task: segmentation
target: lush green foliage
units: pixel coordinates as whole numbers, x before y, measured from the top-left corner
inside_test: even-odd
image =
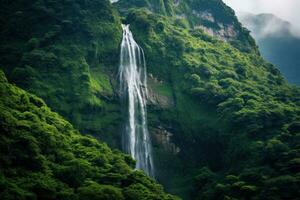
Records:
[[[150,82],[149,86],[153,93],[172,101],[168,106],[152,105],[148,111],[150,131],[159,128],[173,133],[172,142],[181,150],[176,153],[166,152],[160,143],[154,147],[157,178],[169,191],[189,199],[293,199],[299,196],[299,133],[300,89],[288,85],[276,68],[262,59],[253,40],[246,29],[242,28],[232,10],[219,0],[181,0],[177,6],[171,0],[121,0],[116,5],[119,15],[107,0],[66,0],[62,1],[36,0],[34,4],[23,0],[7,2],[0,10],[1,21],[0,64],[7,74],[9,80],[43,98],[51,108],[68,119],[83,132],[97,135],[116,147],[120,141],[118,129],[121,118],[116,89],[116,74],[118,63],[118,48],[121,36],[121,18],[124,23],[130,23],[135,38],[145,51]],[[80,136],[69,124],[53,113],[38,99],[4,82],[3,89],[14,91],[16,99],[1,93],[1,101],[6,109],[1,112],[4,133],[2,143],[4,150],[1,157],[5,170],[1,175],[1,188],[4,194],[31,198],[35,195],[56,195],[39,198],[122,199],[158,199],[169,198],[162,193],[162,189],[141,173],[132,171],[127,164],[132,165],[132,160],[122,154],[113,152],[104,145],[90,138]],[[214,37],[207,34],[206,28],[221,32],[236,33],[222,37]],[[24,104],[22,98],[20,93],[24,94]]]
[[[118,49],[121,36],[121,29],[119,19],[108,0],[97,1],[91,0],[84,1],[78,0],[65,0],[61,1],[43,0],[37,0],[30,2],[26,0],[4,1],[0,9],[1,27],[0,37],[2,38],[0,42],[0,63],[7,75],[9,80],[44,99],[48,105],[65,117],[84,133],[89,133],[111,142],[112,136],[117,137],[118,124],[115,122],[120,120],[118,101],[115,98],[112,87],[115,81],[109,77],[115,72],[115,67],[118,63]]]
[[[119,10],[123,15],[127,15],[133,8],[141,8],[151,12],[170,17],[175,19],[175,23],[179,26],[185,25],[183,27],[199,28],[209,30],[208,32],[214,32],[215,35],[226,40],[241,51],[258,53],[255,42],[251,37],[248,30],[242,27],[235,15],[233,10],[220,0],[186,0],[182,1],[160,0],[120,0],[117,4]]]
[[[66,199],[111,200],[162,199],[170,200],[176,198],[164,193],[162,187],[149,178],[144,173],[132,169],[135,163],[128,155],[123,154],[118,151],[112,151],[106,144],[102,143],[91,137],[81,135],[72,126],[72,125],[57,114],[51,111],[42,100],[8,83],[2,71],[0,71],[0,129],[1,133],[0,138],[0,198],[4,200],[17,199]]]
[[[162,126],[174,133],[174,138],[181,150],[179,154],[180,160],[180,167],[171,165],[159,165],[158,170],[160,181],[168,186],[173,185],[170,191],[184,195],[187,182],[191,183],[191,176],[195,175],[194,199],[251,199],[264,199],[267,194],[269,199],[294,199],[298,194],[299,186],[298,169],[294,169],[299,156],[299,130],[289,127],[297,127],[300,115],[299,89],[288,85],[279,72],[274,66],[265,62],[257,53],[244,53],[227,43],[209,36],[200,30],[187,28],[186,26],[179,25],[176,19],[148,12],[142,9],[130,11],[126,20],[130,23],[138,42],[145,48],[148,64],[148,71],[169,87],[174,99],[175,107],[168,109],[150,111],[156,117],[149,119],[153,126]],[[236,180],[230,182],[226,181],[228,176],[235,176]],[[173,179],[168,178],[171,173],[176,174]],[[175,170],[164,170],[165,167],[170,168],[175,168]],[[171,183],[175,180],[179,184],[175,186]],[[293,185],[285,188],[285,184]],[[201,171],[196,169],[204,167]],[[185,198],[189,198],[187,193]]]

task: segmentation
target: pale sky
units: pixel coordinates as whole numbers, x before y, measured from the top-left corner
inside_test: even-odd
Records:
[[[238,12],[248,12],[256,14],[263,13],[271,13],[287,21],[289,21],[300,33],[300,0],[223,0],[226,4]]]

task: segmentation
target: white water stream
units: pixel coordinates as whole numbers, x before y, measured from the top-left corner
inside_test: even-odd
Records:
[[[136,161],[136,168],[144,170],[148,175],[154,177],[154,169],[152,155],[151,144],[147,124],[147,112],[146,108],[147,94],[147,79],[145,58],[143,50],[135,41],[128,25],[122,25],[123,31],[123,37],[121,45],[121,51],[119,72],[120,90],[121,97],[124,104],[127,116],[127,120],[125,127],[123,141],[123,146],[126,152],[130,154]]]

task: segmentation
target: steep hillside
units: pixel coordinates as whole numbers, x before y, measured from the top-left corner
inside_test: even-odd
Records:
[[[4,200],[38,199],[47,200],[53,199],[108,200],[112,200],[163,199],[167,200],[178,199],[164,193],[161,186],[157,184],[143,173],[132,169],[134,162],[130,157],[119,152],[111,150],[107,145],[96,140],[91,137],[83,136],[58,114],[51,111],[42,100],[8,83],[2,71],[0,71],[0,128],[1,132],[0,141],[0,198]]]
[[[162,135],[171,134],[174,143],[180,151],[165,151],[158,147],[156,151],[164,153],[157,153],[157,168],[159,180],[171,191],[189,197],[192,176],[196,176],[196,190],[200,199],[214,199],[218,196],[222,195],[240,199],[249,196],[247,192],[243,193],[240,187],[256,187],[254,192],[260,195],[263,190],[262,185],[253,185],[244,180],[239,187],[232,188],[229,184],[220,191],[215,185],[229,174],[239,175],[252,170],[262,175],[256,180],[261,184],[260,178],[276,176],[283,174],[294,174],[289,171],[284,172],[274,166],[275,159],[268,163],[263,161],[266,151],[263,146],[274,145],[286,145],[282,153],[297,151],[299,143],[291,144],[291,149],[281,140],[280,135],[289,133],[287,128],[299,120],[299,89],[289,86],[284,80],[278,70],[255,53],[243,53],[229,44],[209,36],[204,32],[198,29],[192,29],[178,25],[177,20],[143,10],[137,9],[130,12],[125,20],[129,23],[138,41],[144,47],[148,64],[148,71],[154,79],[152,87],[159,100],[163,97],[174,103],[163,106],[158,102],[156,107],[149,111],[151,127],[159,127],[158,132]],[[215,174],[209,179],[202,176],[207,172],[206,168],[199,171],[200,167],[207,167]],[[286,159],[291,160],[298,158],[300,154],[297,153]],[[296,131],[289,134],[296,134],[290,137],[298,137]],[[299,186],[299,179],[291,180],[297,182],[297,189]],[[236,179],[232,184],[241,180]],[[286,164],[287,160],[282,162]]]
[[[230,42],[233,45],[243,51],[256,51],[255,42],[250,36],[248,30],[244,29],[239,22],[236,17],[233,10],[220,0],[212,0],[210,1],[204,0],[133,0],[119,0],[116,4],[120,12],[126,15],[131,8],[142,8],[158,14],[174,18],[178,24],[178,25],[185,26],[192,28],[204,30],[208,34],[216,37],[219,39]]]
[[[114,11],[108,0],[96,1],[82,1],[78,0],[64,1],[37,0],[30,2],[23,0],[5,1],[0,9],[0,34],[1,38],[0,45],[0,64],[8,76],[8,78],[19,86],[43,98],[49,106],[68,119],[83,132],[93,134],[112,143],[112,134],[117,138],[118,126],[116,122],[120,120],[118,101],[112,87],[114,81],[112,77],[118,64],[118,49],[121,36],[121,29],[118,15]]]
[[[265,14],[255,15],[247,13],[240,13],[240,19],[245,26],[250,30],[257,41],[258,44],[263,57],[277,66],[289,82],[300,86],[300,57],[299,59],[300,51],[300,40],[299,36],[295,36],[292,32],[292,26],[290,23],[283,20],[271,14]]]
[[[254,41],[237,20],[233,11],[220,0],[121,0],[112,5],[108,0],[66,0],[62,1],[36,0],[34,4],[23,0],[7,2],[0,10],[1,20],[0,65],[13,83],[42,97],[50,107],[68,119],[84,133],[88,133],[105,140],[112,146],[120,147],[120,133],[119,128],[123,118],[118,98],[117,74],[119,59],[119,48],[121,36],[121,23],[129,23],[135,39],[144,50],[147,64],[149,95],[148,115],[149,129],[152,139],[157,180],[164,185],[167,191],[187,199],[295,199],[299,194],[299,145],[300,89],[287,84],[278,70],[260,56]]]

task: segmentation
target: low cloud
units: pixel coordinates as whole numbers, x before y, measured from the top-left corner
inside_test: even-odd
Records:
[[[271,13],[278,17],[291,23],[292,25],[291,31],[296,35],[300,36],[300,14],[299,10],[300,6],[300,0],[223,0],[228,6],[232,7],[235,11],[240,12],[247,12],[255,14],[266,13]],[[275,26],[274,26],[275,29],[277,27]]]
[[[255,37],[253,38],[259,39],[264,38],[269,36],[276,37],[284,37],[288,35],[292,35],[298,37],[298,35],[294,33],[294,29],[290,23],[279,18],[272,14],[261,14],[257,15],[249,13],[241,12],[238,13],[239,19],[243,25],[253,32],[251,34]]]

